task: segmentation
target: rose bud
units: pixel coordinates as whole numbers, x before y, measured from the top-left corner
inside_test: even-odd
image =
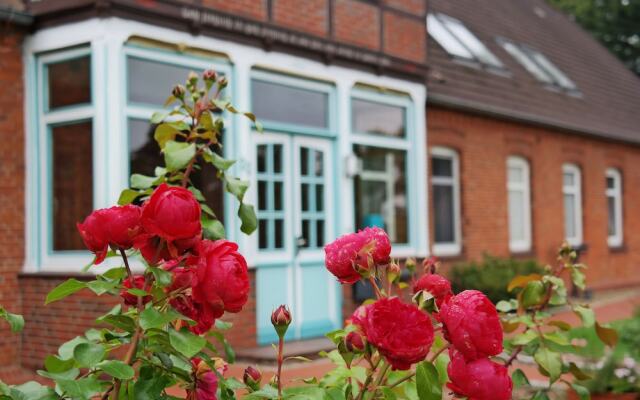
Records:
[[[271,317],[271,322],[280,338],[284,337],[285,334],[292,320],[290,311],[286,305],[281,305],[273,311]]]
[[[216,396],[218,385],[218,379],[215,372],[211,371],[211,370],[206,363],[198,358],[191,359],[194,382],[194,387],[187,390],[187,400],[217,400]]]
[[[225,240],[212,241],[203,239],[196,248],[197,256],[190,257],[186,263],[191,266],[195,266],[196,285],[192,286],[194,299],[200,303],[210,303],[213,308],[221,304],[224,310],[233,313],[240,312],[248,299],[250,287],[247,263],[243,256],[238,252],[238,244]]]
[[[210,69],[203,71],[203,79],[206,81],[215,81],[217,77],[216,73],[214,70]]]
[[[425,274],[416,282],[413,288],[413,292],[416,293],[420,291],[428,291],[436,300],[436,304],[439,310],[441,308],[443,303],[448,301],[453,295],[450,282],[445,278],[440,275],[432,274]]]
[[[434,331],[431,320],[428,315],[412,304],[406,304],[400,301],[397,297],[380,299],[364,308],[360,307],[352,318],[353,323],[359,325],[369,343],[376,347],[391,365],[394,370],[408,370],[413,364],[424,360],[429,352],[434,339]]]
[[[187,82],[191,84],[191,85],[195,85],[196,84],[198,80],[198,75],[194,72],[192,71],[188,73]]]
[[[469,361],[496,355],[503,351],[503,333],[501,324],[495,307],[484,294],[476,290],[466,290],[452,297],[448,302],[444,302],[438,316],[443,324],[445,338]]]
[[[260,384],[262,377],[260,371],[255,368],[251,366],[245,368],[243,376],[243,381],[247,386],[253,390],[259,390]]]
[[[228,80],[225,76],[221,76],[218,80],[217,84],[218,84],[219,89],[224,89],[228,84]]]
[[[176,85],[172,90],[172,94],[175,98],[179,99],[183,99],[186,92],[186,88],[182,85]]]
[[[83,222],[77,224],[77,228],[81,235],[85,244],[89,250],[95,253],[96,257],[95,264],[100,264],[106,256],[109,246],[119,249],[125,250],[132,247],[135,237],[141,229],[140,224],[141,211],[139,206],[132,205],[127,205],[123,206],[117,206],[93,211]]]
[[[179,254],[178,242],[183,240],[192,241],[201,237],[202,228],[200,219],[201,209],[198,202],[189,190],[179,187],[168,186],[164,183],[157,187],[147,202],[143,205],[141,220],[144,230],[148,233],[159,237],[166,241],[166,245],[171,257],[176,258]]]
[[[365,349],[365,342],[362,336],[359,332],[349,332],[344,339],[345,343],[346,349],[351,352],[363,352]]]
[[[367,228],[359,232],[341,236],[333,242],[325,246],[325,264],[328,270],[342,283],[352,284],[361,279],[361,273],[366,275],[369,270],[369,260],[378,265],[389,263],[390,245],[388,237],[382,229],[376,228]]]
[[[512,390],[513,384],[506,367],[491,361],[487,358],[482,358],[473,361],[467,362],[462,354],[454,349],[450,349],[449,352],[451,360],[447,369],[450,382],[447,385],[455,394],[466,397],[470,400],[510,400],[512,397]]]
[[[387,266],[387,280],[390,284],[391,283],[395,282],[401,274],[401,269],[400,267],[397,263],[393,262]]]
[[[131,306],[134,306],[138,304],[138,296],[135,295],[128,292],[128,290],[133,288],[138,289],[145,290],[145,277],[141,275],[133,276],[133,285],[130,278],[126,278],[123,282],[124,289],[121,291],[120,296],[124,299],[124,303]],[[152,295],[147,295],[142,297],[142,304],[145,304],[152,300]]]

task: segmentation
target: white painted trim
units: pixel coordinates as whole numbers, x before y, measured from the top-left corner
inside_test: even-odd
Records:
[[[583,244],[583,231],[582,196],[581,171],[576,164],[564,164],[562,168],[563,177],[562,178],[563,202],[564,204],[564,195],[573,195],[574,201],[575,201],[574,208],[575,236],[565,238],[571,246],[579,246]],[[565,185],[564,180],[564,174],[569,174],[573,175],[574,185]],[[566,218],[565,220],[565,237],[566,235]],[[565,208],[564,213],[568,212]]]
[[[91,47],[94,64],[94,87],[94,145],[102,144],[104,148],[95,159],[97,169],[95,207],[102,207],[115,203],[121,187],[127,183],[122,169],[127,166],[128,157],[121,149],[127,144],[125,103],[126,75],[125,54],[142,52],[155,55],[156,51],[126,48],[125,43],[132,36],[145,37],[169,43],[188,43],[192,46],[229,55],[231,82],[230,93],[239,110],[250,110],[250,78],[264,69],[291,75],[308,83],[334,87],[336,99],[331,105],[331,128],[337,131],[337,154],[334,160],[340,187],[344,189],[339,195],[343,206],[338,208],[338,223],[336,235],[353,231],[353,179],[345,176],[343,162],[352,152],[349,111],[351,96],[357,97],[356,84],[384,87],[407,94],[406,99],[412,110],[407,116],[407,124],[413,126],[409,145],[399,145],[410,149],[409,168],[416,168],[415,181],[407,183],[416,212],[410,235],[413,246],[397,247],[393,256],[424,256],[428,255],[427,211],[419,205],[426,203],[426,146],[425,117],[426,89],[424,84],[324,63],[283,53],[268,51],[230,41],[187,33],[135,21],[111,17],[91,19],[43,29],[26,38],[24,45],[24,57],[27,68],[25,110],[32,110],[35,92],[33,77],[36,72],[29,68],[38,53],[67,49],[82,45]],[[242,179],[254,180],[254,146],[249,145],[255,138],[250,121],[238,116],[232,116],[234,134],[227,144],[228,157],[238,159],[231,172]],[[49,260],[39,259],[32,248],[28,247],[25,270],[47,270],[49,263],[53,270],[77,271],[82,264],[72,259]],[[257,263],[256,236],[247,237],[239,232],[239,224],[234,217],[225,221],[229,236],[238,242],[251,266]],[[27,238],[34,238],[40,211],[33,204],[36,170],[30,162],[27,166],[28,185],[27,192],[27,219],[29,223]],[[29,116],[27,117],[28,159],[34,158],[29,147],[39,145],[33,139],[34,129]],[[229,215],[235,215],[237,203],[225,200]],[[247,199],[255,205],[256,191],[253,185],[247,193]],[[183,62],[180,54],[162,56]],[[378,145],[395,146],[389,141],[379,141]],[[29,246],[43,247],[39,243],[27,240]],[[390,103],[396,100],[389,96]]]
[[[608,200],[611,196],[614,200],[614,218],[617,231],[612,235],[608,235],[607,240],[609,247],[620,247],[623,243],[623,202],[622,198],[623,194],[622,189],[622,176],[619,170],[615,168],[607,168],[606,173],[606,178],[612,178],[614,182],[614,187],[609,189],[605,178],[605,195],[607,199],[607,216],[608,214]]]
[[[509,245],[510,251],[515,253],[520,252],[525,252],[530,251],[532,247],[531,206],[530,170],[528,161],[522,157],[516,156],[509,156],[506,163],[507,169],[507,180],[506,184],[507,192],[507,209],[509,220],[509,226],[513,217],[510,213],[510,197],[512,192],[518,192],[522,193],[523,202],[522,207],[524,214],[522,218],[523,223],[524,239],[513,239],[509,234]],[[515,182],[509,181],[509,169],[516,168],[521,170],[523,179],[522,182]]]
[[[437,157],[450,159],[452,163],[452,178],[442,177],[434,177],[432,171],[431,185],[437,184],[444,185],[448,185],[453,187],[454,217],[454,242],[435,243],[435,235],[432,249],[435,256],[452,256],[459,255],[462,250],[462,235],[460,187],[459,155],[455,150],[445,147],[435,146],[430,149],[431,157],[435,156]]]

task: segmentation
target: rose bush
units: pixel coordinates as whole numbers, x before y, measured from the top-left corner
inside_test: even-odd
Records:
[[[237,199],[241,231],[249,235],[258,227],[254,209],[243,201],[249,183],[229,174],[234,162],[219,155],[224,124],[223,112],[238,113],[229,101],[218,98],[229,82],[209,69],[200,78],[192,72],[183,86],[176,85],[166,103],[176,105],[169,113],[155,113],[150,122],[157,124],[154,137],[164,157],[164,165],[155,169],[155,176],[131,175],[131,187],[122,192],[117,206],[94,211],[76,226],[88,250],[96,255],[89,268],[113,257],[112,267],[86,283],[72,278],[49,292],[47,304],[84,289],[121,298],[123,302],[96,320],[100,329],[92,329],[62,345],[57,354],[47,357],[39,374],[52,382],[45,386],[33,382],[10,386],[0,383],[0,400],[177,399],[167,391],[174,387],[182,387],[187,400],[271,399],[346,400],[384,399],[441,400],[444,389],[470,400],[505,400],[512,397],[512,388],[528,384],[525,374],[512,366],[520,353],[530,355],[551,384],[560,381],[572,387],[584,400],[589,394],[578,382],[565,379],[569,373],[581,381],[587,374],[574,363],[564,361],[561,354],[574,349],[566,333],[566,323],[550,320],[549,306],[568,305],[565,282],[560,276],[567,271],[576,287],[584,288],[583,265],[575,264],[576,253],[566,245],[561,248],[558,266],[546,268],[545,273],[516,277],[509,286],[517,298],[493,305],[483,293],[471,290],[453,294],[449,281],[438,273],[435,259],[425,260],[423,276],[417,277],[415,260],[406,260],[403,266],[391,257],[391,242],[383,228],[368,228],[340,237],[325,247],[327,270],[346,286],[364,280],[374,287],[375,297],[359,306],[342,329],[327,333],[337,349],[323,354],[337,365],[325,377],[304,380],[304,385],[287,387],[283,381],[285,336],[293,317],[286,304],[274,310],[270,318],[278,337],[276,375],[263,385],[261,372],[250,366],[245,370],[242,382],[224,375],[235,356],[223,335],[232,325],[219,319],[226,313],[240,313],[248,300],[250,288],[247,263],[236,244],[225,239],[224,228],[198,188],[193,186],[189,175],[202,163],[212,164],[227,191]],[[585,305],[571,304],[578,316],[608,345],[615,344],[615,331],[596,322],[592,311]],[[0,308],[0,315],[18,332],[24,324],[23,318]],[[546,388],[533,394],[535,400],[548,399]],[[243,113],[261,130],[252,113]],[[503,330],[513,334],[504,340]],[[138,265],[129,265],[133,257]]]

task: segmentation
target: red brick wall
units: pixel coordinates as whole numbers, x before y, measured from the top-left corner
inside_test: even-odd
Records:
[[[328,5],[326,0],[273,0],[273,19],[276,24],[320,36],[326,36],[329,28],[328,15]]]
[[[356,0],[336,0],[335,5],[335,35],[336,39],[352,44],[376,50],[380,49],[380,9],[375,5]]]
[[[460,155],[462,234],[463,254],[459,259],[479,259],[484,252],[500,256],[509,256],[506,180],[506,158],[510,155],[524,156],[529,162],[531,174],[532,226],[533,251],[528,255],[546,263],[554,262],[556,251],[564,237],[562,190],[562,164],[568,162],[578,164],[582,170],[582,190],[584,243],[589,247],[581,260],[590,266],[587,272],[589,286],[594,289],[640,283],[636,272],[640,262],[640,209],[636,204],[640,194],[640,147],[596,139],[446,110],[429,106],[427,112],[428,146],[440,145],[454,148]],[[623,176],[624,247],[620,249],[610,249],[607,243],[607,213],[605,192],[605,170],[610,167],[619,168]]]
[[[267,0],[231,0],[233,1],[225,0],[202,0],[202,5],[213,9],[230,13],[240,15],[258,20],[267,20]]]
[[[384,14],[384,44],[383,51],[394,56],[418,62],[425,60],[426,56],[426,27],[424,18],[416,19],[387,10]]]
[[[22,96],[15,96],[24,91],[22,77],[23,70],[21,50],[22,34],[3,23],[0,27],[0,85],[5,95],[0,97],[0,146],[0,304],[16,314],[21,312],[20,294],[17,276],[22,267],[24,258],[24,224],[24,182],[25,178],[24,159],[24,137],[23,124],[24,120]],[[10,332],[6,323],[0,321],[0,372],[0,376],[18,356],[20,349],[20,336]]]

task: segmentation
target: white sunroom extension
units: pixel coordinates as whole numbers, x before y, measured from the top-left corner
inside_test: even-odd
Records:
[[[115,205],[121,190],[128,185],[129,173],[149,174],[163,161],[153,140],[153,127],[148,122],[153,112],[159,110],[175,83],[183,83],[189,71],[212,69],[228,76],[231,84],[226,92],[239,109],[254,112],[263,124],[265,133],[257,133],[248,120],[227,114],[223,155],[238,160],[232,173],[251,182],[247,200],[257,207],[259,230],[250,237],[240,233],[235,217],[237,204],[221,190],[211,167],[203,168],[193,177],[217,215],[223,215],[228,237],[238,243],[250,266],[256,269],[259,342],[270,340],[267,317],[274,304],[291,303],[299,322],[291,333],[295,337],[308,337],[340,324],[341,291],[323,267],[323,245],[337,236],[367,226],[385,227],[394,243],[394,256],[426,256],[428,246],[426,178],[425,86],[418,83],[325,64],[290,55],[117,18],[95,19],[39,30],[25,43],[27,151],[27,272],[78,272],[90,259],[75,231],[75,224],[93,209]],[[315,299],[312,304],[303,304],[303,299]]]

